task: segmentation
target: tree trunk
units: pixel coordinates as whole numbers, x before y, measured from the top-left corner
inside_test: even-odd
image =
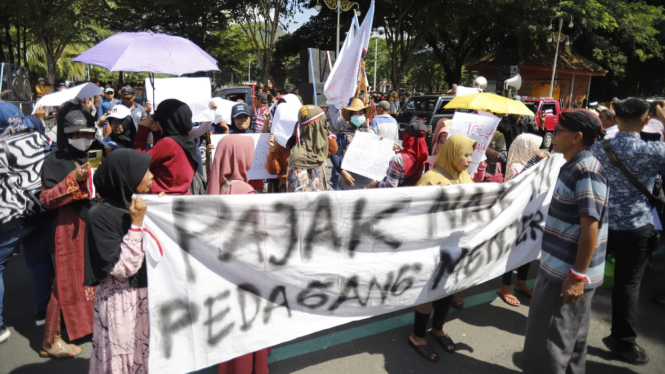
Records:
[[[3,40],[0,33],[0,61],[4,62],[5,60],[5,56],[3,46]],[[1,80],[1,76],[0,78]]]
[[[45,51],[46,58],[47,60],[48,80],[50,87],[54,87],[56,75],[56,62],[54,56],[53,56]]]
[[[10,64],[14,64],[14,57],[12,41],[10,33],[10,29],[8,24],[6,24],[5,27],[5,35],[6,43],[8,47],[8,59]]]
[[[21,66],[21,60],[22,56],[21,49],[20,27],[18,25],[16,28],[16,45],[17,65]]]
[[[124,72],[120,71],[119,74],[119,85],[121,88],[124,84]]]
[[[27,48],[27,29],[25,26],[23,29],[23,57],[25,66],[28,67]]]

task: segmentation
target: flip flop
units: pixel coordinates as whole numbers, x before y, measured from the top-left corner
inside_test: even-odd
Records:
[[[446,352],[451,353],[455,353],[455,344],[448,334],[444,333],[444,335],[440,336],[438,336],[434,335],[434,333],[430,331],[432,335],[442,346]],[[452,346],[453,348],[451,349],[448,347]]]
[[[78,353],[74,355],[69,354],[78,346],[74,345],[67,344],[61,340],[54,343],[50,350],[43,349],[40,351],[39,356],[45,358],[62,359],[66,359],[75,357],[79,356],[82,352],[82,350]]]
[[[513,295],[509,294],[504,294],[499,291],[496,291],[497,295],[507,304],[511,306],[518,307],[521,305],[521,304],[517,298]],[[509,300],[510,300],[514,301],[513,302],[512,304]]]
[[[532,298],[533,294],[533,290],[529,289],[524,290],[520,289],[515,289],[515,292],[523,295],[527,297]]]
[[[428,344],[422,345],[418,345],[414,344],[410,339],[409,343],[422,357],[431,362],[439,362],[439,357],[435,350]],[[436,355],[432,359],[432,354]]]

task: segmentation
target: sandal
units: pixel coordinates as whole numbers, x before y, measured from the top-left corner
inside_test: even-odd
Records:
[[[460,297],[461,296],[457,293],[455,293],[454,295],[453,293],[452,306],[457,309],[462,309],[464,306],[464,299]]]
[[[435,350],[428,344],[422,345],[418,345],[414,344],[411,340],[409,340],[409,344],[417,350],[421,356],[431,362],[439,362],[439,357]]]
[[[45,358],[62,359],[71,358],[81,355],[82,351],[79,346],[74,345],[70,345],[59,339],[49,350],[43,348],[39,355],[41,357]],[[77,348],[79,348],[79,352],[73,355],[72,356],[72,352]]]
[[[455,344],[454,342],[448,334],[444,333],[445,334],[441,336],[437,336],[431,331],[433,337],[437,340],[448,353],[454,353],[455,351]]]
[[[529,289],[519,289],[515,288],[515,292],[523,295],[527,297],[532,298],[533,294],[533,290]]]
[[[514,295],[510,294],[504,294],[499,291],[496,291],[497,295],[507,304],[511,306],[517,307],[521,305],[519,301]]]

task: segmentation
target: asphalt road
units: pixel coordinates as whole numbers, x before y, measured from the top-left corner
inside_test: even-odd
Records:
[[[421,358],[406,342],[411,331],[412,311],[406,310],[353,323],[318,333],[275,347],[270,356],[270,374],[300,373],[366,373],[371,374],[392,373],[519,373],[528,308],[528,299],[520,297],[524,305],[516,308],[506,305],[494,295],[501,282],[497,279],[462,292],[466,304],[465,309],[451,313],[444,328],[458,344],[458,353],[448,354],[431,341],[441,356],[440,363],[431,363]],[[44,328],[34,326],[31,287],[27,268],[22,258],[14,255],[9,262],[4,274],[5,284],[4,319],[12,334],[9,340],[0,346],[0,374],[33,374],[37,373],[60,374],[87,373],[91,346],[90,339],[77,342],[83,349],[83,354],[76,359],[58,360],[43,359],[38,356]],[[656,305],[650,300],[655,294],[665,292],[665,262],[661,256],[651,261],[652,265],[646,272],[641,292],[639,318],[637,322],[638,341],[650,355],[651,362],[644,366],[632,366],[612,359],[600,340],[608,334],[611,317],[610,289],[599,289],[594,298],[589,339],[587,373],[619,374],[638,373],[665,373],[665,306]],[[537,270],[537,261],[531,268],[529,277],[533,283]],[[198,371],[202,374],[216,374],[215,367]]]

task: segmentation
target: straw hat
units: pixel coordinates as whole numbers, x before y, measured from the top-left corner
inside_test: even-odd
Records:
[[[351,116],[351,112],[361,111],[365,111],[365,116],[370,117],[374,112],[374,108],[370,105],[365,106],[362,100],[355,98],[348,107],[343,108],[341,112],[342,116],[345,120],[350,121]]]

